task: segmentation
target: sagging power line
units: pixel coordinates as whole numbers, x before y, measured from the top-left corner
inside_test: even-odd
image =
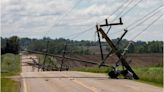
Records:
[[[147,14],[141,18],[135,21],[126,27],[127,28],[131,29],[131,30],[140,25],[154,16],[161,10],[158,10],[164,6],[161,6],[156,9]]]
[[[83,62],[92,64],[99,65],[99,67],[104,66],[110,67],[110,66],[105,64],[105,62],[109,56],[115,54],[119,60],[115,63],[112,67],[113,70],[108,73],[108,75],[112,78],[117,78],[121,73],[125,78],[134,79],[139,79],[139,77],[137,75],[130,66],[127,60],[126,59],[126,52],[131,43],[132,42],[130,42],[122,53],[121,49],[120,51],[119,44],[128,31],[127,29],[124,29],[124,33],[118,39],[117,43],[115,45],[112,41],[110,37],[107,35],[112,26],[117,25],[123,25],[123,24],[121,17],[119,23],[109,23],[107,18],[104,24],[100,24],[96,25],[96,30],[98,38],[101,55],[101,58],[100,63],[91,62],[87,62],[89,61],[74,58],[68,57],[65,56],[67,47],[67,42],[65,42],[64,49],[62,56],[55,55],[51,54],[48,53],[48,46],[49,44],[47,40],[47,44],[46,50],[45,54],[44,52],[45,56],[42,69],[46,68],[45,66],[45,62],[46,58],[48,55],[53,56],[57,58],[62,58],[61,61],[60,72],[63,68],[65,58],[66,59],[75,60],[79,62]],[[107,55],[105,57],[103,54],[101,41],[101,37],[105,40],[111,49]],[[159,19],[162,15],[161,15],[158,17],[153,21],[145,28],[132,39],[133,40],[144,32]],[[70,39],[74,39],[89,31],[92,27],[90,28],[85,30],[78,33],[73,34],[69,35],[73,38]],[[134,4],[134,6],[130,8],[130,9],[124,12],[123,10],[122,13],[118,16],[123,16],[130,11],[139,4],[142,0],[139,0],[138,2]],[[153,12],[151,16],[146,17],[148,18],[143,18],[142,21],[137,24],[137,26],[140,24],[151,18],[151,17],[155,15],[156,11],[155,13]],[[109,27],[108,31],[106,32],[104,31],[102,27]],[[123,70],[117,70],[116,67],[119,67],[117,66],[122,66]],[[136,26],[136,25],[132,24],[134,25],[131,29],[130,27],[130,31],[134,29]],[[132,3],[132,1],[128,3],[127,4],[126,8],[127,7]],[[131,27],[132,25],[128,26]],[[122,32],[120,31],[119,31],[117,32]],[[110,36],[112,34],[111,32]],[[126,76],[129,75],[131,76]],[[121,5],[120,7],[122,7]],[[117,33],[116,31],[115,33]]]
[[[141,29],[141,33],[140,31],[136,36],[131,39],[132,40],[136,39],[137,37],[143,33],[156,22],[158,21],[156,20],[159,20],[163,15],[163,14],[159,16],[154,20],[146,27],[142,30]]]

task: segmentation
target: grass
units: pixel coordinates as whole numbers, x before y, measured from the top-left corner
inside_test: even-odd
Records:
[[[110,70],[110,68],[106,67],[100,67],[102,68],[94,67],[82,67],[78,68],[75,68],[71,70],[78,71],[88,72],[97,73],[108,73]]]
[[[18,85],[19,82],[9,79],[2,78],[1,81],[1,92],[19,92],[19,83]]]
[[[1,75],[2,77],[11,76],[19,75],[20,71],[20,56],[18,55],[11,54],[7,53],[9,54],[5,54],[1,56]],[[1,91],[4,92],[19,92],[19,82],[8,78],[1,78]]]
[[[144,82],[150,84],[156,85],[157,86],[161,86],[162,88],[163,84],[163,67],[159,66],[158,66],[154,65],[156,66],[142,67],[134,67],[133,69],[139,77],[141,79],[137,80],[140,82]],[[110,70],[110,68],[104,67],[100,68],[96,67],[83,67],[79,68],[75,68],[72,70],[79,71],[87,72],[98,73],[108,73]]]
[[[134,68],[134,70],[136,73],[140,78],[139,82],[140,81],[143,82],[147,82],[148,83],[157,85],[162,86],[163,86],[163,67],[145,67],[141,68]]]
[[[9,76],[18,75],[20,72],[20,56],[18,55],[16,55],[8,53],[9,54],[5,54],[1,56],[1,75],[4,76]]]

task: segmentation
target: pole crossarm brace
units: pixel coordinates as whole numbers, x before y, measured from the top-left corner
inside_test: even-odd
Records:
[[[116,45],[117,46],[118,46],[120,42],[128,31],[127,29],[124,29],[124,32],[117,42]]]

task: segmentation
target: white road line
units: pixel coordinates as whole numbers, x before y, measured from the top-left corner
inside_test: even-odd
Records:
[[[26,84],[26,80],[23,78],[23,92],[29,92],[27,91],[27,84]],[[23,77],[23,76],[22,76]]]

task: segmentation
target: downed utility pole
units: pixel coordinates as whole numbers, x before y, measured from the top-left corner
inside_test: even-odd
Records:
[[[43,63],[42,70],[45,71],[45,67],[44,67],[46,63],[47,54],[45,54],[45,55]],[[46,50],[45,53],[49,53],[48,52],[48,49],[49,41],[47,41],[46,49],[44,50]]]
[[[65,56],[64,59],[71,60],[75,60],[73,61],[80,62],[87,63],[95,65],[99,65],[99,63],[91,61],[85,60],[74,58],[69,57]],[[27,52],[31,53],[42,54],[40,55],[47,54],[48,56],[52,56],[58,58],[63,58],[63,56],[53,54],[42,52],[34,51],[26,50]],[[103,64],[101,65],[104,66],[109,67],[109,65]]]
[[[131,76],[135,79],[139,79],[139,78],[135,73],[127,62],[124,56],[123,54],[122,56],[122,54],[117,47],[107,35],[102,28],[103,27],[105,27],[110,26],[111,29],[111,26],[121,25],[123,25],[122,20],[120,17],[120,22],[118,23],[113,23],[109,24],[107,18],[106,20],[106,24],[98,25],[96,25],[97,31],[98,34],[99,32],[102,36],[102,39],[103,37],[112,49],[109,53],[105,58],[105,59],[104,61],[103,57],[101,62],[99,66],[100,68],[101,64],[104,64],[105,60],[111,55],[111,54],[115,54],[119,59],[119,62],[121,62],[122,66],[125,67],[126,70],[124,70],[120,71],[116,70],[116,67],[113,67],[114,70],[113,70],[109,72],[109,76],[112,78],[117,78],[121,73],[126,79],[126,77],[129,73],[133,75]],[[122,39],[124,35],[125,37],[125,35],[127,32],[127,31],[126,29],[123,35],[122,35],[117,43],[117,46]],[[118,66],[118,62],[117,61],[116,66]],[[101,53],[101,56],[103,56],[103,53]],[[100,39],[99,35],[98,38]],[[101,51],[102,49],[100,46]],[[101,44],[99,45],[101,46]]]
[[[102,60],[103,61],[99,64],[99,68],[100,67],[104,64],[107,59],[107,58],[114,52],[110,51],[105,58],[104,57],[102,50],[101,42],[100,38],[100,34],[99,36],[100,32],[98,31],[99,29],[99,25],[96,25],[97,32],[98,36],[100,49],[101,53],[101,57],[103,57]],[[102,25],[100,25],[101,27],[110,26],[110,27],[107,32],[106,34],[109,32],[112,26],[121,25],[123,25],[122,20],[120,17],[120,23],[115,23],[109,24],[107,19],[105,19],[106,24]],[[104,39],[103,35],[102,36]],[[120,38],[121,39],[124,37]],[[124,33],[124,35],[125,35],[125,34]]]
[[[62,58],[61,62],[60,71],[62,71],[62,69],[64,62],[66,52],[67,46],[67,42],[64,47]]]

